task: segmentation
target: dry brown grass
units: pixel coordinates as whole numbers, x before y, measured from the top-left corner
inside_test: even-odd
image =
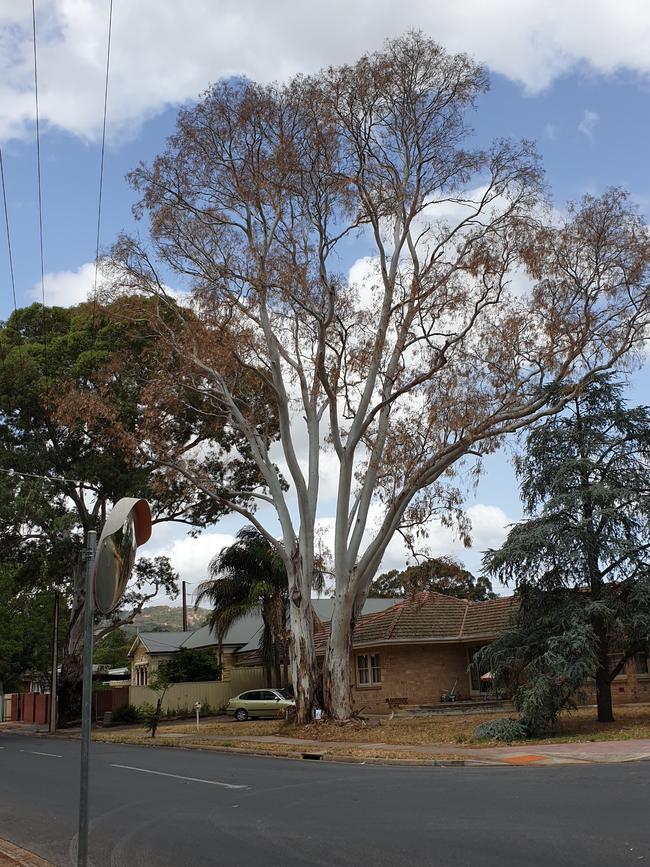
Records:
[[[369,724],[365,726],[353,722],[340,724],[326,721],[303,726],[285,725],[283,735],[318,740],[322,742],[338,741],[400,745],[447,744],[463,743],[471,739],[474,729],[479,723],[505,715],[493,712],[484,714],[437,716],[417,718],[395,718],[391,720],[387,718],[380,720],[378,725]]]
[[[411,745],[462,744],[469,746],[484,746],[485,742],[477,742],[473,736],[474,730],[480,723],[513,714],[492,712],[483,714],[437,716],[407,719],[398,718],[382,720],[380,725],[363,727],[356,724],[316,723],[303,727],[284,725],[283,734],[327,742],[338,741]],[[525,743],[545,743],[650,738],[650,704],[620,706],[615,709],[616,722],[612,723],[599,723],[596,718],[596,709],[590,707],[563,714],[553,735]]]
[[[216,719],[201,720],[199,732],[200,735],[245,736],[276,735],[283,733],[284,721],[279,719],[271,720],[253,720],[240,723],[232,720]],[[195,722],[187,723],[163,723],[158,727],[158,732],[186,734],[197,734]]]
[[[596,718],[596,708],[581,708],[573,712],[563,714],[553,735],[534,741],[538,743],[548,743],[638,739],[650,738],[650,704],[622,705],[614,708],[615,723],[599,723]]]
[[[160,745],[200,745],[231,746],[246,749],[262,749],[278,754],[300,751],[297,744],[270,744],[256,739],[269,736],[318,741],[323,746],[336,743],[417,746],[461,744],[465,746],[486,746],[485,742],[477,742],[473,737],[474,730],[480,723],[507,715],[493,712],[484,714],[435,716],[407,719],[400,718],[373,720],[365,726],[355,722],[344,724],[326,721],[299,726],[278,720],[244,722],[208,721],[201,723],[198,738],[194,724],[163,723],[159,726],[158,735],[153,743]],[[609,724],[597,723],[595,707],[582,708],[562,716],[552,736],[525,743],[549,743],[650,738],[650,704],[621,706],[615,709],[616,722]],[[145,744],[153,742],[143,729],[133,727],[127,730],[103,731],[97,737],[107,741]],[[354,747],[331,747],[351,755]],[[380,754],[387,757],[384,747]]]

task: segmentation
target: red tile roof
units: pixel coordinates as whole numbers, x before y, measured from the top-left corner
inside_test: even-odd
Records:
[[[363,646],[371,644],[447,641],[465,642],[494,637],[509,625],[515,607],[515,597],[506,597],[480,602],[473,602],[430,591],[424,591],[381,612],[361,617],[354,628],[353,646]],[[323,649],[328,638],[330,626],[328,622],[316,635],[317,651]]]

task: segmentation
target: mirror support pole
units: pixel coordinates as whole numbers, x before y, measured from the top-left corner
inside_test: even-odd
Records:
[[[87,867],[88,859],[88,818],[89,766],[92,716],[92,678],[93,656],[93,616],[94,612],[93,575],[97,542],[97,531],[91,530],[86,535],[85,564],[84,632],[82,717],[80,781],[78,840],[78,852],[77,863],[78,867]]]

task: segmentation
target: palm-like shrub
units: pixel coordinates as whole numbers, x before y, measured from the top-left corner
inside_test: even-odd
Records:
[[[239,531],[233,544],[223,549],[210,563],[209,570],[211,577],[199,586],[195,605],[205,600],[209,601],[212,607],[209,624],[214,631],[220,646],[230,628],[237,620],[257,612],[261,613],[263,626],[259,647],[269,683],[273,680],[277,686],[283,685],[281,666],[284,662],[284,685],[288,683],[287,670],[287,629],[288,581],[284,564],[267,539],[253,527],[247,526]]]

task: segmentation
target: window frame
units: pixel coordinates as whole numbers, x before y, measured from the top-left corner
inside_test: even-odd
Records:
[[[364,689],[378,688],[382,686],[383,679],[380,653],[360,653],[356,655],[356,672],[357,688]],[[362,660],[365,660],[365,665],[360,664]]]

